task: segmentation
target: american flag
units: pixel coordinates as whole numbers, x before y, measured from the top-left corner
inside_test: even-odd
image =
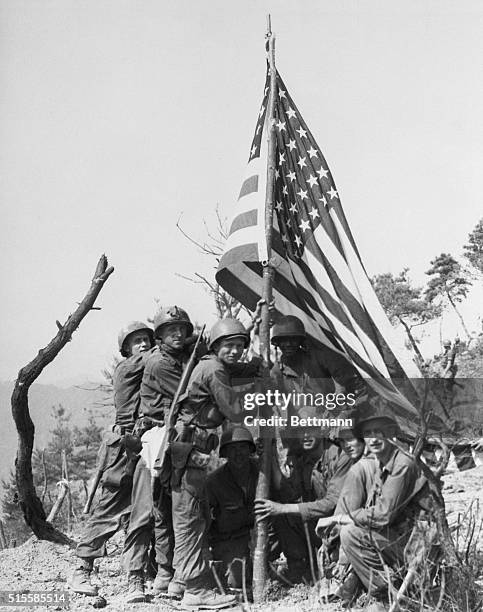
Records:
[[[271,262],[274,270],[273,288],[276,310],[284,315],[293,314],[304,322],[307,332],[316,343],[344,356],[368,382],[377,394],[389,401],[402,429],[413,433],[419,416],[416,409],[394,382],[404,380],[404,387],[414,393],[408,379],[421,376],[407,349],[396,340],[394,331],[373,290],[342,208],[338,191],[326,160],[277,72],[275,101],[276,161]],[[247,171],[234,212],[224,253],[220,261],[216,277],[219,284],[252,311],[262,294],[262,263],[268,258],[265,231],[265,200],[267,176],[269,76],[267,71],[264,94],[250,151]]]

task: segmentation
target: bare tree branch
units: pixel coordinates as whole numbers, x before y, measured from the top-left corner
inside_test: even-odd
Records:
[[[35,428],[30,416],[28,401],[28,392],[30,387],[48,364],[52,362],[61,350],[71,339],[73,334],[84,318],[92,309],[96,299],[106,281],[115,269],[109,266],[106,256],[102,255],[99,260],[89,289],[85,296],[76,309],[60,327],[56,335],[47,346],[41,349],[33,360],[20,370],[14,388],[11,398],[12,413],[18,433],[18,446],[15,464],[15,473],[19,496],[19,502],[26,522],[38,538],[65,544],[72,544],[71,539],[56,529],[47,519],[41,501],[37,496],[33,481],[31,458],[32,454]]]

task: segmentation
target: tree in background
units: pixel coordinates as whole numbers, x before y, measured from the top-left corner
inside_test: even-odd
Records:
[[[441,315],[441,307],[430,303],[422,297],[422,289],[412,286],[407,276],[409,269],[405,268],[398,276],[388,273],[376,275],[371,280],[373,287],[380,302],[392,325],[402,324],[420,365],[424,360],[412,331],[414,327],[421,325]]]
[[[87,423],[82,427],[70,425],[71,416],[61,404],[52,408],[53,427],[50,432],[50,439],[45,449],[41,450],[36,449],[33,454],[32,468],[34,485],[48,514],[57,498],[57,483],[63,479],[68,479],[70,485],[67,501],[61,508],[54,523],[61,529],[69,528],[72,521],[76,521],[87,498],[87,483],[95,469],[97,453],[102,437],[103,429],[96,421],[96,417],[92,411],[88,414]],[[18,500],[19,496],[13,471],[7,479],[2,481],[0,487],[1,509],[3,514],[7,541],[20,544],[31,536],[31,531],[25,522]]]
[[[477,224],[472,232],[468,235],[468,243],[463,246],[464,251],[464,256],[477,271],[483,274],[483,217]]]
[[[442,304],[446,301],[450,304],[456,313],[460,320],[464,330],[470,341],[471,337],[463,318],[456,306],[456,302],[460,302],[467,296],[471,283],[464,271],[462,267],[450,254],[442,253],[430,262],[431,267],[426,273],[430,278],[428,285],[425,291],[425,298],[432,304]]]

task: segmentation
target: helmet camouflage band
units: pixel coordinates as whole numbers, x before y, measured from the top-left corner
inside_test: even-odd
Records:
[[[236,319],[230,318],[225,318],[217,321],[213,326],[210,332],[210,338],[209,349],[212,350],[215,343],[219,340],[231,337],[239,336],[244,338],[245,344],[245,349],[249,343],[249,335],[243,324]]]
[[[193,332],[193,326],[187,312],[175,305],[173,306],[160,308],[154,317],[154,333],[157,338],[159,331],[164,326],[175,323],[187,325],[187,336],[190,336]]]
[[[118,335],[118,344],[119,350],[122,356],[126,357],[127,355],[125,349],[125,343],[128,337],[134,332],[144,330],[150,335],[151,345],[154,341],[154,336],[153,331],[147,324],[140,321],[131,321],[126,326],[121,329]]]
[[[297,316],[289,315],[281,318],[273,327],[271,340],[272,344],[278,344],[279,340],[284,337],[297,337],[303,340],[306,336],[305,328],[301,320]]]

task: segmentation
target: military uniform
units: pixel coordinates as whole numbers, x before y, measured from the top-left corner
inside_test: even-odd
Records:
[[[315,537],[315,521],[322,516],[328,516],[333,514],[346,476],[352,464],[350,458],[335,445],[331,444],[325,451],[324,449],[319,459],[303,454],[293,459],[293,467],[291,477],[283,479],[279,490],[274,492],[274,498],[283,503],[298,503],[299,514],[282,514],[274,517],[273,522],[277,539],[288,562],[289,568],[308,568],[307,543],[304,526],[304,522],[308,522],[312,546],[321,545]]]
[[[234,559],[247,559],[246,572],[247,581],[251,580],[251,569],[249,544],[250,540],[250,531],[254,525],[254,504],[258,475],[258,466],[255,460],[251,459],[244,483],[238,482],[227,464],[223,465],[208,476],[206,484],[208,501],[211,511],[212,522],[210,527],[209,538],[213,559],[221,561],[223,571],[227,579],[228,586],[234,588],[242,588],[242,564]]]
[[[240,422],[242,418],[242,397],[232,386],[237,379],[252,377],[259,369],[251,364],[237,363],[230,367],[222,363],[213,353],[202,358],[193,371],[188,386],[187,391],[180,405],[176,426],[179,436],[177,442],[171,444],[171,452],[174,469],[172,484],[173,523],[175,534],[175,553],[174,566],[186,583],[187,593],[195,593],[200,590],[204,590],[209,582],[209,567],[206,554],[207,543],[206,536],[210,520],[210,514],[206,488],[206,467],[209,454],[217,445],[216,430],[226,419],[235,422]]]
[[[169,581],[173,574],[173,558],[174,540],[171,516],[171,495],[165,486],[158,486],[156,490],[157,498],[153,503],[153,493],[151,471],[146,465],[145,461],[141,458],[134,472],[131,516],[124,546],[123,563],[126,570],[130,572],[138,572],[144,570],[148,562],[147,555],[154,528],[155,559],[158,567],[158,575]],[[140,391],[141,400],[140,417],[150,417],[163,424],[179,384],[186,358],[185,352],[174,351],[165,346],[153,348],[146,360]]]
[[[131,433],[138,413],[140,402],[139,392],[144,366],[144,355],[137,355],[126,359],[118,364],[113,375],[114,402],[116,411],[114,432],[106,433],[103,442],[107,448],[105,468],[101,481],[101,492],[99,500],[87,522],[76,550],[77,556],[88,560],[106,555],[105,544],[122,525],[125,529],[129,521],[131,498],[132,479],[128,473],[133,471],[129,464],[137,459],[129,458],[122,443],[122,436]]]
[[[370,586],[373,591],[384,590],[387,586],[385,572],[381,559],[390,567],[397,568],[403,561],[403,552],[412,530],[415,518],[421,509],[417,501],[426,495],[427,484],[414,460],[395,448],[388,461],[383,466],[377,459],[369,457],[364,458],[354,465],[348,476],[341,495],[341,506],[347,506],[354,524],[343,525],[340,530],[341,545],[348,561],[367,590]]]

